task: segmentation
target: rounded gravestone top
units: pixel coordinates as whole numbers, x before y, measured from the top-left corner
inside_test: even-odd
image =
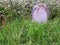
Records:
[[[42,23],[47,22],[49,14],[49,10],[47,6],[44,4],[38,4],[34,6],[32,10],[32,20],[38,22],[44,22]]]

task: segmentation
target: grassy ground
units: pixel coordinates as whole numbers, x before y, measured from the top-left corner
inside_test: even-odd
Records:
[[[21,22],[16,19],[14,22],[8,25],[5,25],[1,31],[0,29],[0,45],[60,45],[60,19],[56,18],[58,19],[53,20],[55,21],[50,21],[45,24],[36,23],[29,20],[26,20]]]
[[[48,4],[49,6],[48,5],[50,12],[49,21],[46,23],[45,24],[33,22],[30,20],[28,19],[31,19],[31,11],[33,7],[32,8],[29,4],[25,6],[22,6],[26,4],[20,5],[19,5],[16,3],[15,5],[11,5],[14,4],[11,2],[9,2],[13,4],[10,4],[11,6],[11,9],[5,9],[5,5],[4,7],[5,4],[2,5],[2,8],[0,5],[0,11],[5,15],[7,19],[5,20],[9,23],[7,23],[6,24],[2,29],[1,31],[0,29],[0,45],[60,45],[60,11],[59,2],[58,5],[54,4],[54,2],[53,0],[50,6],[50,3]],[[8,22],[12,22],[10,23]],[[27,19],[29,20],[26,20]]]

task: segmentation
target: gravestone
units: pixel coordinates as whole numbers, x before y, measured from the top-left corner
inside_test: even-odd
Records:
[[[49,11],[48,7],[44,4],[38,4],[34,6],[32,10],[32,21],[43,23],[46,23],[48,20],[49,15]]]

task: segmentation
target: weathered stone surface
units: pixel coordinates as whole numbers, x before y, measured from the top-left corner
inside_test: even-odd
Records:
[[[32,10],[32,20],[38,22],[42,22],[43,23],[47,22],[49,14],[49,10],[47,6],[44,4],[37,4],[39,5],[35,5]]]

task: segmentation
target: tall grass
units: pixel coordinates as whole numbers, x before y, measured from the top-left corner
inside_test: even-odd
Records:
[[[22,6],[20,5],[15,5],[14,4],[13,9],[9,10],[8,8],[7,10],[3,8],[0,9],[0,11],[4,11],[3,14],[4,12],[7,18],[7,22],[9,22],[7,23],[6,24],[2,29],[1,31],[0,29],[0,45],[60,45],[60,17],[59,19],[60,15],[60,11],[59,10],[60,8],[56,9],[58,8],[54,8],[54,5],[52,5],[50,11],[51,9],[50,13],[51,11],[50,15],[51,13],[50,17],[51,15],[50,19],[52,20],[50,20],[45,24],[38,23],[34,22],[31,21],[31,11],[32,9],[30,8],[33,8],[28,5],[27,4],[24,8],[23,4]],[[56,17],[53,16],[57,15],[56,16]],[[10,24],[8,24],[9,23],[10,21]],[[53,18],[55,19],[52,19]]]
[[[4,29],[0,30],[0,45],[60,45],[60,20],[59,19],[55,19],[55,21],[49,22],[46,24],[42,24],[38,23],[40,24],[33,22],[31,22],[30,20],[26,20],[23,22],[19,22],[18,20],[14,20],[16,21],[8,25],[4,25],[6,26],[2,28]]]

